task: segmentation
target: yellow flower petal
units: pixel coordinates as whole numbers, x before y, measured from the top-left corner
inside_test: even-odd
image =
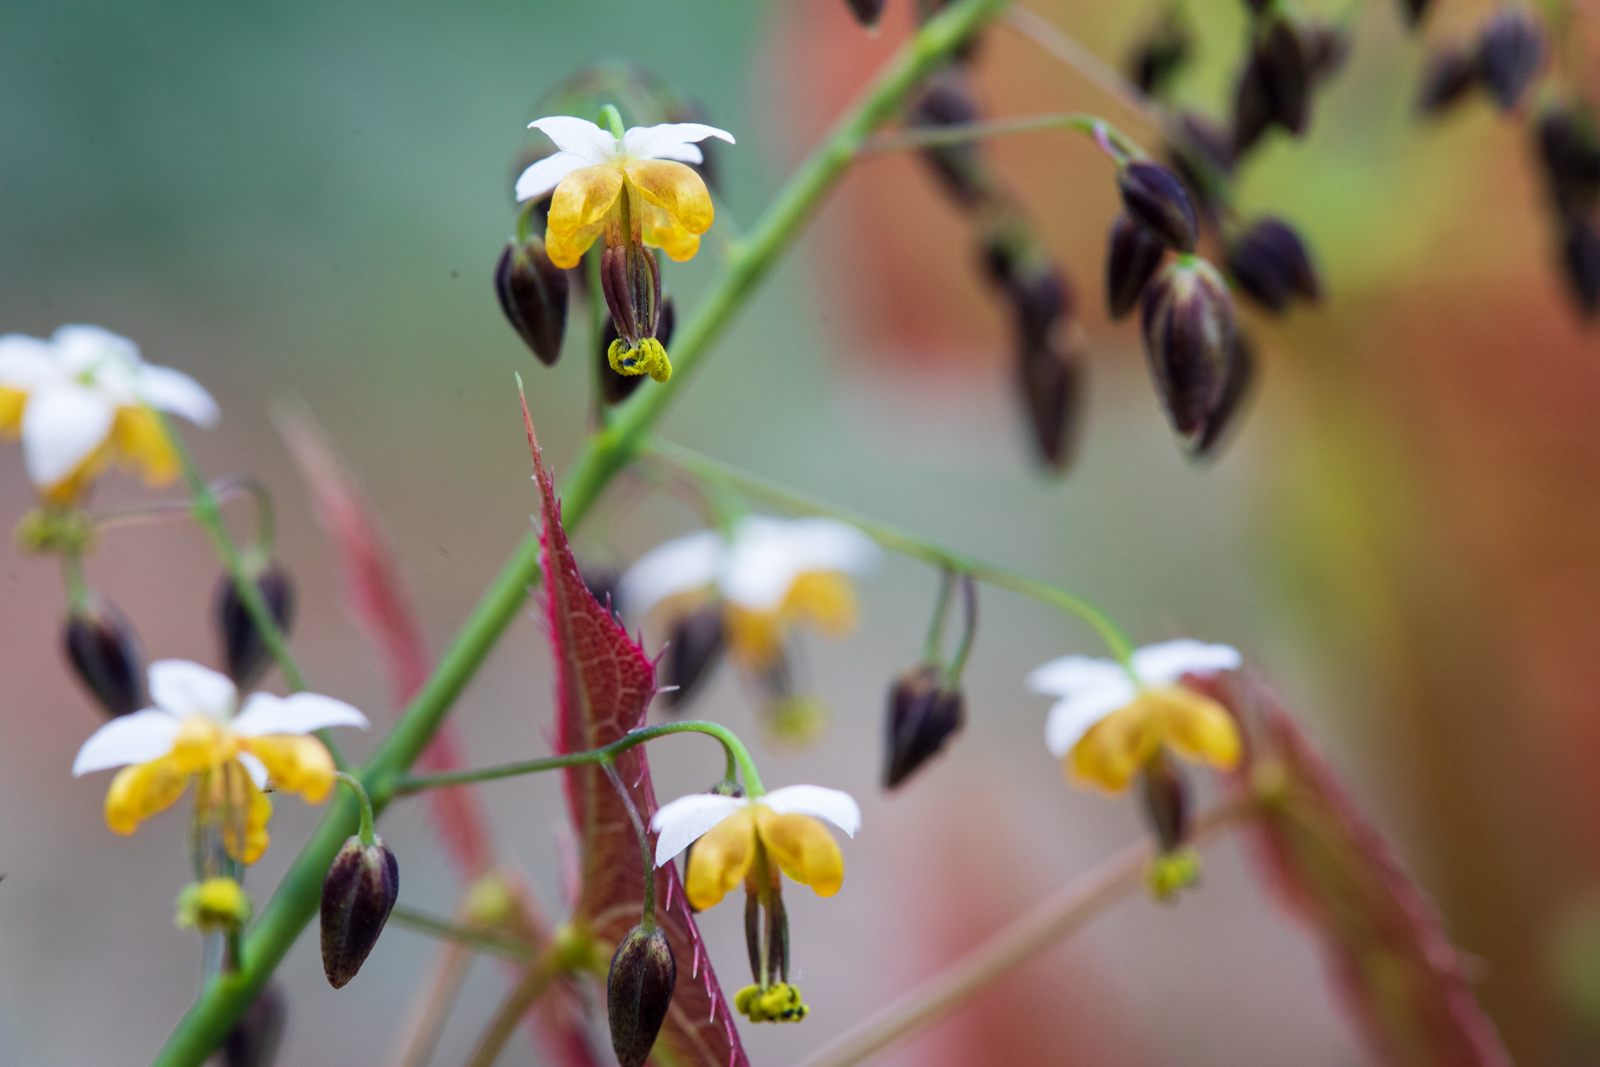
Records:
[[[147,485],[156,486],[167,484],[174,480],[179,472],[179,461],[166,436],[158,416],[147,407],[129,407],[118,408],[110,438],[116,457],[125,468],[138,472]]]
[[[301,795],[308,803],[317,804],[324,800],[333,786],[336,769],[331,755],[321,741],[312,736],[267,735],[241,740],[241,747],[257,757],[266,768],[274,787],[279,791]]]
[[[684,163],[666,160],[641,160],[624,163],[623,169],[628,179],[648,203],[662,209],[689,233],[695,235],[704,234],[710,227],[714,218],[714,208],[708,191],[701,177]]]
[[[110,461],[113,449],[109,440],[85,458],[68,476],[45,489],[42,495],[47,502],[59,507],[72,507],[79,503]]]
[[[1112,713],[1089,729],[1068,754],[1066,762],[1072,774],[1079,779],[1113,793],[1124,790],[1133,776],[1156,752],[1162,741],[1162,722],[1148,698],[1150,693],[1142,693],[1134,702]]]
[[[641,204],[643,217],[641,239],[645,244],[660,248],[673,260],[681,262],[691,259],[697,253],[701,238],[691,233],[674,219],[667,211],[647,202]]]
[[[809,621],[828,637],[842,637],[853,629],[858,619],[857,601],[852,581],[843,573],[831,571],[818,571],[801,573],[792,584],[781,609],[784,615],[796,621]]]
[[[27,393],[22,390],[0,386],[0,437],[11,438],[19,434],[22,415],[27,399]]]
[[[811,886],[821,896],[828,897],[837,893],[842,884],[844,869],[842,854],[832,835],[817,818],[797,813],[778,814],[758,805],[754,808],[757,829],[768,854],[792,880]]]
[[[735,813],[714,827],[694,843],[689,860],[685,888],[687,899],[696,910],[704,910],[715,905],[732,889],[743,881],[754,859],[756,826],[754,812],[748,809]]]
[[[186,773],[196,773],[221,767],[234,759],[238,751],[238,740],[232,733],[204,715],[192,715],[183,721],[169,757]]]
[[[557,266],[568,268],[576,266],[579,258],[604,228],[607,218],[623,189],[623,172],[614,164],[599,164],[572,171],[558,185],[552,197],[547,223],[546,252]]]
[[[1230,770],[1238,764],[1241,746],[1239,735],[1233,719],[1223,707],[1215,701],[1180,685],[1149,690],[1143,697],[1152,703],[1163,720],[1163,730],[1166,742],[1182,756],[1196,762],[1205,761],[1222,770]]]
[[[270,840],[266,828],[273,810],[270,799],[256,787],[246,768],[235,760],[230,760],[207,775],[207,787],[197,799],[207,819],[220,828],[225,849],[228,854],[246,865],[253,865],[263,854]]]
[[[729,604],[725,616],[725,638],[729,654],[745,668],[759,670],[772,663],[781,653],[787,630],[779,610],[756,611]]]
[[[115,833],[126,836],[133,834],[141,822],[169,807],[182,795],[191,775],[180,760],[170,754],[152,761],[123,768],[113,779],[105,800],[104,810],[107,826]]]

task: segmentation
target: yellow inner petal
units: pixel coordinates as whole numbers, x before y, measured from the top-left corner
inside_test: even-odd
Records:
[[[1066,762],[1074,778],[1114,793],[1124,790],[1133,776],[1157,752],[1162,740],[1162,724],[1156,710],[1146,698],[1148,694],[1142,693],[1133,702],[1107,716],[1088,730],[1069,753]]]
[[[725,616],[725,640],[729,654],[744,668],[758,670],[776,660],[781,653],[787,629],[781,615],[781,609],[769,611],[755,611],[728,603]]]
[[[797,813],[778,814],[758,804],[754,809],[757,831],[768,854],[792,880],[811,886],[821,896],[828,897],[837,893],[842,884],[844,869],[842,854],[833,836],[817,818]]]
[[[1207,762],[1222,770],[1231,770],[1238,764],[1241,746],[1239,735],[1233,717],[1216,701],[1180,685],[1148,690],[1144,697],[1155,705],[1164,723],[1165,740],[1179,754],[1194,762]]]
[[[107,825],[113,832],[125,836],[133,834],[141,822],[171,806],[182,795],[192,772],[173,754],[152,761],[123,768],[113,779],[105,799],[104,812]]]
[[[0,438],[13,438],[20,433],[21,420],[27,399],[27,393],[22,390],[0,386]]]
[[[836,638],[845,636],[855,627],[859,615],[853,583],[844,573],[833,571],[817,571],[801,573],[791,586],[780,611],[788,618],[795,621],[808,621],[827,636]]]
[[[755,850],[756,824],[753,809],[743,809],[723,820],[695,842],[689,860],[685,888],[687,899],[696,910],[711,908],[743,880],[753,861]]]
[[[598,164],[573,170],[558,185],[552,197],[546,231],[546,251],[553,263],[565,269],[577,266],[583,254],[603,230],[624,186],[623,170],[615,164]]]
[[[269,735],[241,740],[241,747],[257,757],[266,768],[276,790],[300,795],[309,803],[317,804],[324,800],[333,786],[336,769],[331,755],[321,741],[312,736]]]
[[[643,218],[641,238],[645,244],[660,248],[673,260],[681,262],[691,259],[697,253],[701,239],[679,224],[666,210],[646,202],[643,206]]]
[[[113,426],[110,441],[116,457],[125,468],[140,474],[147,485],[158,486],[170,483],[179,473],[179,460],[168,440],[158,416],[146,406],[118,408]]]
[[[623,169],[628,179],[648,203],[662,210],[690,235],[705,234],[714,220],[714,207],[704,182],[696,172],[681,162],[665,160],[643,160],[625,162]]]

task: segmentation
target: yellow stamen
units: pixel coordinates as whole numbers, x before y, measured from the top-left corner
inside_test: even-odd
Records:
[[[171,755],[153,761],[124,768],[114,777],[105,799],[104,812],[107,825],[113,832],[125,836],[133,834],[142,821],[170,807],[183,793],[191,774]]]

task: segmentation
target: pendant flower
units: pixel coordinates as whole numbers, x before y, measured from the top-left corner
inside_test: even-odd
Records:
[[[710,228],[715,212],[703,179],[685,163],[701,163],[704,157],[695,143],[712,136],[735,144],[734,136],[721,129],[699,123],[676,123],[630,128],[619,138],[594,123],[570,116],[551,116],[529,123],[549,136],[559,151],[529,166],[515,183],[518,203],[553,193],[545,240],[546,253],[557,267],[572,268],[603,231],[609,246],[641,243],[660,248],[677,262],[691,259],[698,250],[699,236]]]
[[[859,613],[850,576],[865,572],[876,560],[880,550],[863,532],[830,518],[778,519],[749,515],[737,523],[730,541],[713,531],[703,531],[662,544],[641,557],[619,582],[619,596],[632,612],[645,613],[659,605],[674,623],[710,602],[721,602],[724,639],[731,654],[745,667],[759,671],[779,660],[790,627],[807,621],[829,636],[843,636],[854,627]]]
[[[1046,726],[1046,742],[1052,754],[1061,759],[1070,776],[1113,793],[1124,790],[1133,776],[1166,745],[1191,762],[1207,762],[1221,769],[1232,769],[1239,757],[1240,741],[1233,719],[1218,703],[1180,684],[1185,674],[1203,675],[1239,667],[1241,655],[1232,647],[1182,639],[1137,649],[1128,668],[1114,661],[1072,655],[1043,664],[1027,677],[1031,690],[1061,698],[1051,709]]]
[[[50,504],[71,506],[112,460],[141,474],[148,485],[166,484],[178,474],[179,465],[154,410],[172,412],[208,428],[218,420],[218,409],[212,397],[190,377],[178,371],[145,363],[133,342],[96,326],[61,326],[49,341],[17,334],[0,336],[0,438],[21,434],[28,474]]]
[[[755,798],[734,797],[708,793],[686,795],[658,809],[650,824],[657,835],[656,866],[664,865],[693,843],[684,888],[690,904],[699,911],[712,907],[740,882],[770,876],[770,885],[777,886],[776,873],[767,864],[768,859],[793,880],[810,886],[822,897],[834,896],[842,885],[843,859],[838,845],[819,819],[826,819],[852,837],[860,825],[860,809],[852,797],[841,791],[806,784],[779,789]]]
[[[120,835],[131,835],[142,821],[171,806],[181,796],[191,777],[198,777],[197,808],[201,821],[220,825],[227,853],[246,865],[253,864],[265,850],[272,805],[262,791],[270,782],[275,790],[299,794],[313,805],[325,799],[334,784],[335,765],[326,747],[309,733],[330,726],[368,727],[363,713],[343,702],[313,693],[299,693],[283,698],[257,691],[238,710],[235,684],[224,675],[188,661],[162,659],[149,667],[149,692],[154,706],[110,721],[84,743],[73,764],[73,776],[123,766],[112,782],[104,804],[107,827]]]

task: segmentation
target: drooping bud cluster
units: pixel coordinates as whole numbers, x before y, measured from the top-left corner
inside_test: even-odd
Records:
[[[1153,281],[1144,294],[1142,321],[1147,362],[1159,395],[1176,433],[1192,445],[1205,438],[1208,428],[1221,409],[1237,346],[1234,305],[1225,281],[1212,266],[1198,257],[1184,256],[1170,263]]]
[[[1234,101],[1233,151],[1236,157],[1254,147],[1267,130],[1276,125],[1294,136],[1303,136],[1309,127],[1314,92],[1319,84],[1337,72],[1349,50],[1343,32],[1330,26],[1305,20],[1276,9],[1278,5],[1263,5],[1254,12],[1249,55],[1237,82]]]
[[[1589,109],[1556,104],[1540,117],[1537,133],[1538,147],[1560,246],[1560,261],[1579,307],[1588,315],[1600,314],[1600,231],[1596,224],[1596,208],[1600,201],[1600,127]]]
[[[398,894],[398,865],[395,856],[375,834],[372,843],[364,845],[358,835],[350,837],[336,856],[324,879],[321,901],[321,948],[325,974],[333,989],[341,988],[355,976],[374,946],[389,916]]]
[[[554,365],[560,356],[567,317],[569,294],[568,272],[555,266],[546,254],[543,240],[536,235],[521,243],[509,241],[497,264],[494,277],[496,293],[505,316],[536,357],[547,366]]]
[[[1125,67],[1129,78],[1144,94],[1154,97],[1164,97],[1179,72],[1188,64],[1194,52],[1194,29],[1184,7],[1176,2],[1164,6],[1151,28],[1136,41]]]
[[[1515,111],[1542,66],[1546,50],[1543,30],[1529,15],[1517,10],[1504,10],[1485,22],[1475,41],[1449,43],[1436,48],[1431,55],[1418,96],[1418,111],[1425,115],[1437,115],[1464,99],[1472,88],[1481,86],[1502,112]]]
[[[1132,219],[1167,245],[1180,252],[1194,252],[1198,238],[1198,220],[1193,205],[1183,184],[1173,172],[1159,164],[1147,161],[1133,161],[1118,169],[1117,182],[1125,210]]]
[[[95,595],[85,610],[70,613],[64,632],[65,650],[75,672],[105,712],[112,717],[130,714],[148,706],[145,684],[145,666],[139,639],[133,626],[112,602]]]
[[[264,638],[239,593],[237,584],[231,575],[223,574],[219,579],[213,599],[213,613],[227,675],[243,690],[253,686],[265,671],[270,661],[270,653]],[[293,583],[281,566],[274,561],[255,569],[254,583],[280,631],[287,633],[294,616],[295,599]]]
[[[612,958],[607,979],[607,1009],[613,1048],[621,1067],[642,1067],[648,1058],[670,1005],[677,974],[676,962],[665,932],[658,927],[648,932],[641,926],[634,926],[620,942]]]
[[[945,746],[965,725],[965,697],[959,687],[948,682],[943,665],[935,663],[922,663],[902,674],[891,687],[889,697],[884,785],[888,789],[895,789]]]
[[[1119,213],[1113,223],[1108,242],[1106,285],[1109,315],[1114,319],[1122,319],[1137,306],[1144,289],[1159,267],[1166,253],[1166,244],[1146,227],[1135,222],[1125,213]]]

